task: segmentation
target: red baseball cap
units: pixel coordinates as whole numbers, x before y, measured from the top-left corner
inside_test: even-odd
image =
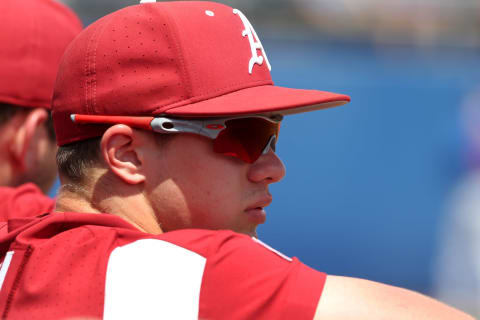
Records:
[[[27,107],[41,107],[50,109],[53,91],[58,65],[65,49],[70,42],[82,30],[82,24],[75,14],[65,6],[51,0],[0,0],[0,102]]]
[[[302,90],[274,86],[270,73],[271,67],[264,49],[251,24],[240,11],[219,3],[194,1],[144,3],[119,10],[102,18],[89,26],[71,43],[62,59],[54,92],[53,105],[53,116],[58,145],[64,145],[72,142],[102,135],[107,126],[78,124],[72,123],[71,114],[80,114],[138,116],[209,117],[280,113],[290,114],[337,106],[347,103],[351,99],[345,95],[314,90]]]

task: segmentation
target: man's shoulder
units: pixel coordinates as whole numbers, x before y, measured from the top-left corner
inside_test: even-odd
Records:
[[[149,310],[147,314],[152,312],[159,300],[164,301],[163,315],[178,315],[179,310],[192,312],[200,318],[236,319],[257,317],[262,318],[277,318],[281,309],[283,319],[302,318],[313,318],[315,308],[322,291],[326,275],[305,266],[296,259],[291,259],[252,237],[228,231],[184,229],[155,236],[144,237],[117,247],[110,254],[107,267],[105,284],[106,290],[105,313],[115,319],[136,310]],[[144,295],[134,297],[124,294],[133,291]],[[134,269],[136,278],[129,277]]]
[[[54,207],[54,200],[44,195],[36,185],[31,183],[27,183],[18,187],[6,187],[4,186],[0,187],[0,197],[2,205],[0,207],[0,221],[6,221],[12,218],[17,218],[32,217],[52,211]]]
[[[16,238],[21,237],[23,245],[32,247],[32,249],[53,246],[60,247],[74,243],[79,244],[70,250],[96,250],[108,255],[114,250],[125,255],[136,255],[140,252],[147,253],[147,256],[161,255],[160,247],[174,249],[178,253],[189,251],[206,258],[216,257],[220,260],[222,256],[233,255],[246,261],[256,260],[257,265],[261,260],[261,256],[268,260],[288,261],[292,260],[259,240],[250,236],[227,230],[183,229],[155,235],[140,231],[123,219],[112,214],[102,213],[55,212],[36,218],[10,220],[8,225],[10,236],[4,238],[4,242],[14,242]],[[96,245],[84,245],[88,242]]]
[[[28,220],[26,225],[13,228],[15,234],[6,239],[13,242],[19,235],[22,239],[22,245],[28,246],[40,253],[44,251],[52,255],[54,249],[61,251],[68,246],[70,252],[77,252],[101,259],[109,260],[113,257],[122,257],[122,259],[149,262],[158,258],[163,260],[167,257],[171,256],[173,260],[191,257],[199,257],[211,265],[231,263],[231,269],[244,268],[250,265],[259,265],[283,267],[285,263],[299,263],[297,259],[291,259],[257,239],[250,236],[226,230],[183,229],[155,235],[140,231],[120,217],[108,213],[99,214],[67,212],[49,214],[40,218]]]
[[[140,251],[155,248],[163,243],[168,243],[172,246],[180,247],[206,257],[217,252],[222,247],[228,247],[229,251],[236,246],[242,246],[255,243],[250,237],[226,230],[183,229],[156,235],[142,232],[123,219],[115,215],[106,213],[53,212],[47,215],[25,219],[17,219],[9,220],[10,241],[14,241],[20,235],[26,245],[37,248],[54,244],[61,246],[65,243],[77,243],[81,244],[87,241],[97,244],[89,249],[95,248],[109,252],[117,248],[123,248],[123,252],[131,252],[128,248],[133,247]],[[79,245],[76,250],[87,247],[83,245]],[[153,253],[158,251],[153,249]]]
[[[121,252],[126,256],[134,257],[133,256],[145,255],[145,259],[155,259],[156,256],[164,258],[170,254],[188,256],[193,254],[201,257],[205,259],[232,254],[236,256],[241,256],[246,252],[250,251],[252,246],[259,246],[251,237],[227,230],[183,229],[156,235],[148,234],[135,230],[130,230],[123,228],[110,228],[100,228],[94,232],[105,233],[115,232],[115,254]]]
[[[26,183],[17,187],[1,186],[0,187],[0,196],[2,196],[14,198],[24,196],[41,196],[46,197],[36,185],[32,183]]]
[[[251,318],[262,313],[263,318],[274,318],[281,310],[291,318],[300,313],[312,318],[325,281],[325,275],[308,268],[296,260],[287,258],[252,237],[228,231],[186,229],[155,235],[140,232],[121,218],[108,214],[64,213],[53,213],[35,220],[0,240],[0,245],[10,252],[5,254],[12,260],[1,291],[8,292],[15,289],[15,280],[21,273],[23,279],[29,279],[15,294],[15,299],[30,299],[31,304],[45,312],[54,312],[58,299],[50,302],[49,297],[60,297],[61,301],[73,303],[68,297],[75,296],[75,301],[71,308],[76,314],[101,315],[112,318],[139,317],[139,309],[147,316],[161,309],[163,315],[178,315],[180,310],[202,318]],[[32,300],[30,286],[39,294]],[[23,309],[15,309],[16,314],[21,314]],[[27,261],[28,268],[21,267]]]

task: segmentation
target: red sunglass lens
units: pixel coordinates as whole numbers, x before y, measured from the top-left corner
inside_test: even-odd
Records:
[[[233,119],[226,121],[226,129],[222,130],[214,141],[214,151],[222,154],[236,157],[248,163],[254,163],[261,155],[262,151],[263,151],[272,135],[278,135],[279,125],[281,124],[269,121],[265,119],[251,117],[253,118],[247,118]]]

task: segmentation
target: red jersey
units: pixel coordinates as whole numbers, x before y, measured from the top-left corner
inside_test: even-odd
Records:
[[[54,213],[46,216],[29,220],[9,221],[9,233],[0,239],[0,255],[3,261],[0,271],[0,302],[1,318],[22,319],[53,319],[77,317],[89,317],[110,319],[312,319],[324,286],[326,275],[308,267],[298,261],[284,256],[256,239],[229,231],[217,231],[188,229],[153,235],[141,232],[117,216],[106,214]]]
[[[54,200],[44,195],[40,189],[34,183],[28,183],[15,188],[9,187],[0,187],[0,221],[6,221],[11,218],[30,217],[53,211],[54,205]]]
[[[54,208],[54,200],[44,195],[40,189],[34,183],[28,183],[15,188],[9,187],[0,187],[0,235],[1,235],[6,233],[6,221],[13,218],[23,218],[34,217],[41,214],[52,212]]]

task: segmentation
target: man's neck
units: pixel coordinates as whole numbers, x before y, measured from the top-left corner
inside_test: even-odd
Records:
[[[59,190],[56,204],[55,211],[60,212],[100,213],[105,213],[117,215],[141,231],[152,234],[159,234],[163,233],[159,223],[156,218],[155,214],[151,208],[140,193],[126,197],[119,196],[112,190],[106,194],[96,188],[94,195],[87,190],[72,184],[62,184]]]
[[[75,185],[64,184],[59,187],[56,204],[55,211],[60,212],[70,212],[93,213],[101,213],[101,210],[92,205],[88,200],[88,195],[87,191],[76,187]]]

